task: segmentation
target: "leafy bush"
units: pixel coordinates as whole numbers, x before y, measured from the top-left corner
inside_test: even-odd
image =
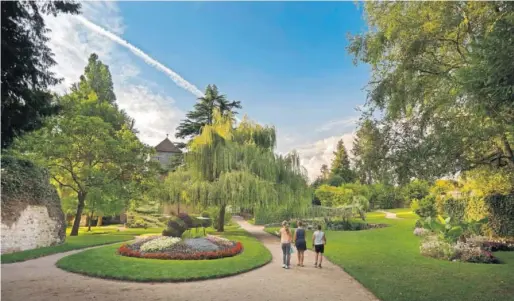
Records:
[[[488,226],[493,230],[496,235],[505,237],[510,236],[514,236],[514,193],[512,194],[504,195],[498,194],[492,195],[485,198],[489,211]]]
[[[467,206],[465,212],[465,219],[468,220],[480,220],[487,217],[488,215],[488,207],[485,201],[484,197],[476,196],[472,196],[467,198]]]
[[[370,195],[369,197],[370,207],[374,209],[389,209],[394,208],[401,207],[403,201],[400,194],[396,190],[394,186],[381,184],[374,184],[370,186]]]
[[[403,199],[404,205],[408,205],[413,199],[418,199],[418,200],[422,199],[428,195],[429,193],[429,187],[430,189],[428,182],[421,180],[415,179],[408,184],[401,188],[401,194]]]
[[[455,222],[459,222],[463,221],[465,216],[467,204],[465,200],[461,199],[456,199],[452,197],[446,197],[443,202],[443,210],[445,215],[451,218],[451,220]]]
[[[212,226],[213,225],[218,225],[219,217],[219,208],[215,207],[213,207],[208,210],[208,214],[210,217]],[[225,212],[224,223],[226,225],[230,224],[232,217],[231,213],[226,210]]]
[[[448,241],[442,240],[435,236],[427,236],[422,242],[420,247],[420,251],[421,255],[427,256],[429,257],[441,259],[450,260],[454,258],[456,253],[453,247]]]
[[[415,211],[419,210],[420,206],[419,202],[421,202],[417,199],[412,199],[410,204],[410,208],[412,212],[417,212]]]
[[[435,205],[435,197],[431,195],[429,195],[425,197],[419,202],[419,207],[415,212],[416,214],[422,218],[432,217],[436,217],[437,213]]]

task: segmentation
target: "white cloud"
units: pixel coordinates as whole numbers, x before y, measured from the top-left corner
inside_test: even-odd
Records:
[[[349,132],[324,138],[318,138],[313,142],[305,142],[304,137],[300,136],[296,136],[289,134],[285,134],[278,131],[278,144],[277,152],[283,154],[287,153],[293,150],[298,151],[301,160],[301,164],[304,166],[308,173],[309,180],[312,181],[320,174],[320,169],[323,164],[330,166],[338,141],[342,139],[350,157],[352,156],[351,151],[353,146],[354,132]]]
[[[66,15],[60,15],[56,17],[50,16],[45,17],[46,24],[51,29],[49,45],[54,53],[57,64],[53,69],[57,76],[64,78],[63,83],[54,88],[60,92],[66,91],[72,83],[77,82],[87,63],[88,56],[92,53],[96,53],[103,62],[108,65],[112,74],[117,101],[120,107],[136,120],[136,128],[140,131],[139,136],[142,141],[154,145],[164,138],[166,133],[172,134],[185,113],[174,106],[174,101],[171,97],[160,94],[152,90],[153,84],[140,77],[140,71],[129,54],[121,48],[111,39],[107,38],[88,28],[84,27],[82,22],[74,16]],[[124,25],[115,2],[82,2],[82,13],[84,17],[118,35],[123,33]]]

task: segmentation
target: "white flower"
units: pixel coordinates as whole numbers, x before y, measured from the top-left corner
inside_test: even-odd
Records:
[[[153,239],[141,245],[140,250],[144,252],[151,252],[160,251],[170,247],[175,244],[181,241],[181,239],[177,237],[158,237],[160,238]]]

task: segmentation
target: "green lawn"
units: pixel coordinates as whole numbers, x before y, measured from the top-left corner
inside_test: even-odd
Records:
[[[60,245],[40,248],[2,255],[0,258],[2,264],[9,263],[19,262],[59,253],[95,246],[120,242],[131,240],[137,235],[152,233],[161,233],[163,229],[127,229],[123,231],[117,231],[119,226],[93,227],[91,232],[87,232],[87,227],[81,227],[79,231],[79,235],[74,237],[66,236],[66,242]],[[68,236],[71,229],[67,229],[67,234]]]
[[[57,262],[57,266],[67,271],[104,278],[144,282],[174,282],[189,281],[223,277],[238,274],[264,265],[271,261],[272,256],[269,250],[247,232],[235,226],[227,226],[223,236],[235,241],[240,241],[243,245],[244,251],[239,255],[227,258],[211,260],[165,260],[134,258],[117,255],[116,251],[119,245],[107,246],[89,250],[65,257]]]
[[[416,216],[398,220],[384,219],[382,214],[374,213],[368,215],[368,222],[390,223],[391,227],[363,231],[343,232],[326,231],[327,239],[326,256],[334,263],[341,267],[370,290],[380,299],[384,301],[485,301],[514,301],[514,252],[498,252],[494,254],[504,263],[496,265],[450,262],[424,257],[419,254],[419,238],[412,234]],[[266,230],[273,232],[276,228]]]

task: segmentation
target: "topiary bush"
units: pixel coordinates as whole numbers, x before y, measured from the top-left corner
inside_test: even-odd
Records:
[[[497,194],[491,195],[485,198],[485,202],[486,202],[489,210],[488,225],[493,231],[496,235],[504,237],[510,236],[514,236],[514,193],[506,195]]]

